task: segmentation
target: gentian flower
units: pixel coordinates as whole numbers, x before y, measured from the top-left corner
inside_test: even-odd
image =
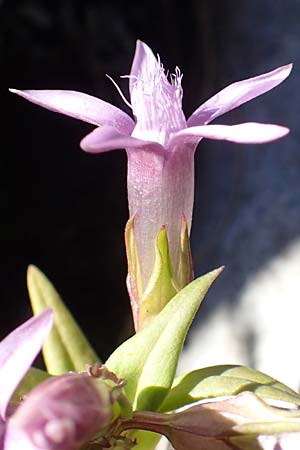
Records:
[[[136,330],[149,318],[159,312],[174,294],[192,279],[192,269],[188,238],[191,226],[194,195],[194,153],[199,142],[204,138],[243,143],[265,143],[282,137],[290,131],[286,127],[252,122],[228,126],[209,123],[221,115],[270,90],[282,82],[290,73],[292,65],[280,67],[270,72],[229,85],[196,109],[187,121],[182,110],[182,75],[177,67],[170,77],[166,75],[162,65],[145,43],[138,41],[129,79],[130,103],[134,119],[121,110],[104,101],[79,92],[42,90],[11,91],[41,106],[96,125],[96,129],[81,140],[81,147],[88,152],[97,153],[122,148],[126,149],[128,160],[128,197],[130,218],[126,231],[126,242],[128,261],[128,284]]]
[[[16,329],[5,338],[0,344],[0,450],[5,450],[10,443],[7,439],[7,428],[10,422],[9,402],[13,393],[22,379],[40,350],[51,328],[53,320],[53,314],[51,310],[47,309],[37,316],[30,319]]]

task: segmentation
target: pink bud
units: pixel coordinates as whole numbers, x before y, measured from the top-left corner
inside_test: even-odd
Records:
[[[27,442],[26,448],[38,448],[50,450],[76,450],[89,441],[94,434],[108,425],[112,417],[112,406],[108,387],[104,384],[96,387],[94,379],[86,374],[76,374],[70,373],[65,375],[53,378],[41,384],[33,390],[17,410],[8,423],[8,437],[10,442],[21,441]]]

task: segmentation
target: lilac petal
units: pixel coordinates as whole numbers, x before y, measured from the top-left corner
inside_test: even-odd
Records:
[[[120,133],[117,129],[107,126],[97,128],[81,140],[80,147],[87,152],[93,153],[97,153],[104,152],[116,149],[120,149],[124,148],[128,149],[133,148],[143,148],[148,147],[152,151],[156,151],[160,152],[163,151],[163,147],[156,142],[145,141],[140,139],[135,138],[125,134]]]
[[[122,132],[130,134],[135,126],[134,121],[124,112],[118,108],[98,98],[80,92],[64,90],[22,90],[10,89],[11,93],[15,93],[36,104],[55,112],[61,113],[97,126],[104,125],[108,125],[116,127]]]
[[[239,143],[254,144],[270,142],[280,138],[288,134],[290,130],[287,128],[279,125],[258,123],[244,123],[236,125],[206,125],[188,128],[180,131],[175,134],[170,143],[170,146],[181,143],[198,143],[203,138],[229,141]]]
[[[5,419],[5,415],[8,403],[14,391],[40,350],[51,328],[53,321],[53,310],[47,309],[37,316],[33,317],[17,328],[6,337],[0,344],[0,413],[2,418]]]
[[[143,41],[137,40],[135,53],[131,69],[129,81],[130,96],[132,92],[132,88],[134,84],[136,79],[149,79],[149,73],[155,73],[157,66],[158,62],[151,49]]]
[[[207,124],[208,123],[217,117],[247,102],[260,95],[264,94],[278,85],[288,77],[292,69],[292,63],[278,68],[270,72],[264,74],[231,84],[219,92],[208,100],[197,109],[193,113],[188,120],[187,123],[189,127]]]

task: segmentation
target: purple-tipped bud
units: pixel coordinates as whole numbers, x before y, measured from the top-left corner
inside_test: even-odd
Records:
[[[100,431],[109,424],[113,414],[109,391],[105,384],[96,387],[94,379],[86,374],[75,374],[71,373],[51,379],[41,384],[30,393],[11,418],[8,424],[7,437],[8,448],[13,448],[15,442],[24,442],[24,448],[37,448],[51,450],[76,450],[89,441],[96,432]]]

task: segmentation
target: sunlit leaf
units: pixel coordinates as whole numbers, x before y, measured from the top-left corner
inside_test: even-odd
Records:
[[[133,402],[134,409],[141,409],[155,410],[159,407],[169,390],[174,378],[179,356],[185,337],[193,319],[209,287],[221,272],[222,268],[213,271],[195,280],[178,293],[157,316],[152,319],[142,330],[124,343],[111,355],[106,364],[109,369],[117,374],[119,378],[123,378],[127,380],[126,392],[129,400]]]
[[[243,366],[225,365],[219,365],[193,371],[175,380],[172,387],[160,408],[163,412],[174,410],[191,403],[201,400],[218,397],[236,395],[244,391],[250,391],[262,398],[266,398],[294,403],[300,406],[300,395],[288,387],[269,376],[258,371]]]

